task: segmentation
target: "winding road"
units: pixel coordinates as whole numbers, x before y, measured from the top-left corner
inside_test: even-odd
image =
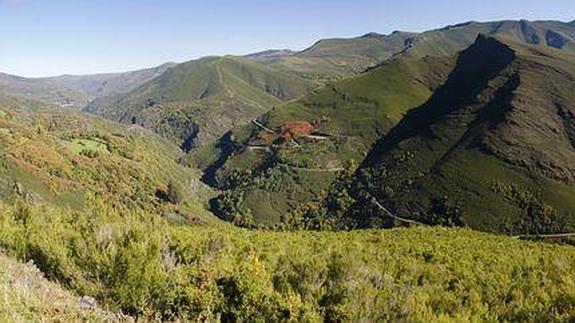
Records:
[[[406,223],[411,225],[428,226],[425,224],[417,221],[404,218],[395,215],[381,204],[375,197],[368,192],[367,193],[373,203],[387,215],[392,218],[400,222]]]

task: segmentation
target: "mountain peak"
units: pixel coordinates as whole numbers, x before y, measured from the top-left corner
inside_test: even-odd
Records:
[[[465,27],[473,24],[477,22],[474,21],[469,21],[465,22],[452,25],[449,25],[439,29],[437,29],[441,31],[454,29],[456,28]]]

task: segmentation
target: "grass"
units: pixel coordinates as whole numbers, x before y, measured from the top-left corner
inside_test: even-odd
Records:
[[[74,139],[70,140],[65,140],[64,142],[67,147],[74,153],[79,154],[85,151],[93,151],[98,152],[109,153],[107,146],[103,143],[99,141],[88,139]]]
[[[127,317],[112,314],[97,308],[84,308],[80,303],[80,298],[65,290],[57,284],[47,281],[39,270],[31,263],[25,265],[3,255],[0,255],[0,321],[7,322],[38,322],[42,321],[69,322],[73,321],[94,322],[132,321]]]

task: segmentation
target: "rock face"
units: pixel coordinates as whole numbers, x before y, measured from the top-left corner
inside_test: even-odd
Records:
[[[83,296],[78,300],[78,304],[79,304],[81,308],[86,309],[93,309],[97,308],[97,304],[96,300],[92,297],[87,296]]]

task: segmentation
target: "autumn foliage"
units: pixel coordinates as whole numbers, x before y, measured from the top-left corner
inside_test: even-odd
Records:
[[[280,135],[285,141],[297,138],[311,134],[315,130],[312,124],[306,121],[286,121],[280,128]]]

